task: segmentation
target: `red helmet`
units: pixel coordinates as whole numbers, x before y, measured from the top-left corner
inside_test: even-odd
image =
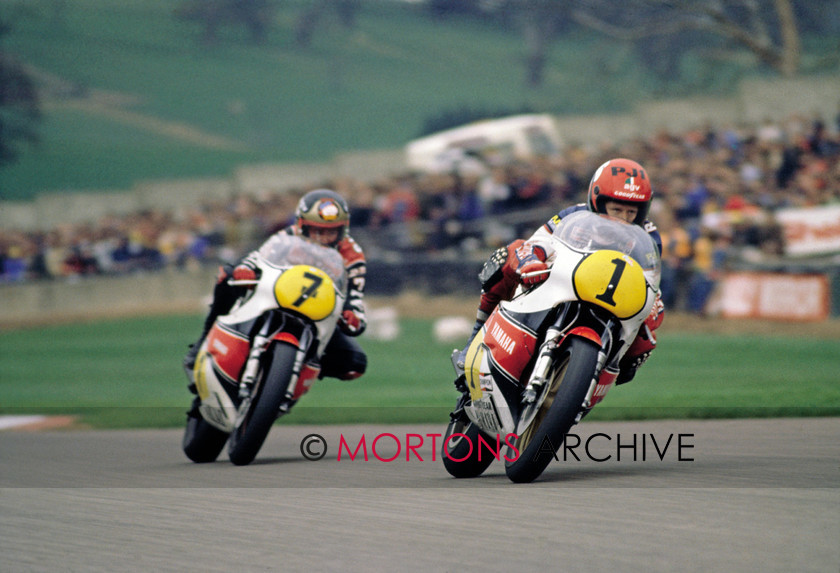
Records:
[[[634,223],[641,226],[647,218],[652,198],[652,188],[646,172],[642,166],[636,162],[625,158],[616,158],[606,162],[599,167],[594,174],[589,186],[587,204],[590,211],[606,214],[606,201],[614,201],[630,205],[637,206],[638,210]]]
[[[314,227],[324,229],[337,228],[341,229],[335,244],[345,237],[349,226],[350,214],[348,205],[342,196],[330,189],[316,189],[305,194],[300,200],[296,209],[296,223],[304,236],[309,236],[309,229]]]

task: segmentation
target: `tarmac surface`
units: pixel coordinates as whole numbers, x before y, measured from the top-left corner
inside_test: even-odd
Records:
[[[410,571],[618,571],[837,572],[840,566],[840,418],[588,422],[575,427],[557,458],[533,484],[513,484],[505,477],[503,461],[494,462],[482,477],[466,480],[451,479],[441,464],[439,449],[443,425],[275,426],[255,462],[243,468],[231,465],[224,451],[216,463],[195,465],[180,450],[181,430],[94,431],[90,430],[4,431],[0,434],[0,565],[3,571]],[[310,462],[302,452],[325,456]]]

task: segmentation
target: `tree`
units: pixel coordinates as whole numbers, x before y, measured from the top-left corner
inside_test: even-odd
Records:
[[[561,21],[565,16],[561,3],[551,0],[525,0],[523,5],[518,19],[525,43],[526,85],[533,88],[542,86],[545,67],[551,42],[554,38]]]
[[[657,45],[668,46],[666,53],[657,54],[667,61],[659,68],[672,69],[683,50],[671,51],[672,46],[688,46],[684,40],[687,34],[713,34],[750,51],[761,62],[785,77],[795,76],[800,70],[800,34],[792,0],[625,0],[618,2],[610,0],[500,0],[494,3],[498,12],[517,24],[525,44],[526,84],[533,88],[541,85],[550,47],[559,30],[572,21],[616,39],[634,41],[657,39]]]
[[[185,0],[174,10],[175,17],[182,20],[199,22],[204,25],[202,41],[205,45],[215,45],[218,41],[218,32],[221,27],[244,25],[250,34],[253,43],[259,44],[263,42],[273,18],[273,7],[269,0]]]
[[[356,23],[356,17],[359,7],[359,0],[313,0],[300,13],[295,24],[295,41],[298,47],[306,49],[310,47],[314,33],[318,27],[323,27],[323,22],[332,14],[336,15],[339,23],[342,27],[349,30],[354,28]]]
[[[749,50],[761,62],[785,77],[790,77],[799,73],[801,52],[800,36],[792,0],[626,0],[618,4],[607,0],[576,0],[572,16],[577,22],[614,38],[625,40],[639,40],[656,36],[676,35],[689,31],[701,31],[719,36]]]
[[[36,125],[41,116],[39,99],[34,82],[21,63],[7,53],[0,46],[0,167],[16,162],[19,156],[18,143],[36,144],[38,140]],[[0,40],[9,32],[9,26],[0,20]]]

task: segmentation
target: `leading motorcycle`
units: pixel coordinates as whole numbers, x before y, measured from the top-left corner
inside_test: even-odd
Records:
[[[469,345],[464,370],[458,368],[453,352],[457,386],[462,392],[444,436],[441,457],[446,470],[455,478],[476,477],[485,471],[494,460],[504,459],[506,476],[515,483],[530,482],[540,476],[559,450],[569,429],[605,397],[617,378],[621,359],[653,307],[658,293],[661,269],[659,251],[653,239],[641,227],[589,211],[578,211],[561,219],[550,239],[554,252],[549,277],[538,286],[518,288],[514,297],[498,306]]]
[[[277,418],[287,413],[308,390],[320,372],[319,360],[336,327],[344,302],[347,280],[343,259],[336,250],[321,246],[294,235],[276,234],[260,248],[256,257],[256,281],[228,281],[230,285],[248,287],[227,314],[218,317],[199,349],[194,368],[187,374],[197,391],[198,414],[189,415],[182,443],[183,450],[189,459],[197,463],[214,462],[227,442],[229,460],[236,465],[246,465],[253,461]]]

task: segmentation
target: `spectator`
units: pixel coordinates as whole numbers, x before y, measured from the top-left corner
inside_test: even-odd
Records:
[[[688,287],[688,310],[693,314],[700,316],[706,316],[708,309],[708,304],[717,283],[721,277],[726,264],[728,248],[728,240],[726,235],[710,228],[703,228],[698,239],[694,242],[693,249],[694,253],[692,275]]]
[[[780,208],[821,205],[840,201],[840,125],[795,115],[775,121],[767,117],[755,125],[706,125],[681,133],[659,132],[650,137],[607,142],[596,148],[569,146],[562,156],[528,162],[520,160],[479,169],[466,169],[467,160],[478,162],[475,157],[461,157],[456,169],[429,174],[409,173],[375,182],[362,182],[347,178],[321,184],[341,190],[350,203],[354,227],[363,237],[365,228],[378,231],[365,240],[369,253],[423,249],[440,251],[461,246],[466,236],[478,248],[489,249],[508,242],[543,219],[547,206],[582,200],[589,174],[609,156],[639,157],[657,183],[657,203],[651,217],[666,237],[663,284],[667,303],[681,305],[678,295],[685,280],[697,229],[706,227],[729,238],[731,254],[753,262],[781,256],[783,240],[772,214]],[[248,251],[274,232],[289,225],[298,199],[307,189],[279,193],[262,191],[253,196],[238,196],[173,213],[152,210],[120,216],[109,216],[92,225],[64,224],[48,231],[27,233],[0,230],[3,281],[67,277],[93,273],[110,274],[212,265]]]

